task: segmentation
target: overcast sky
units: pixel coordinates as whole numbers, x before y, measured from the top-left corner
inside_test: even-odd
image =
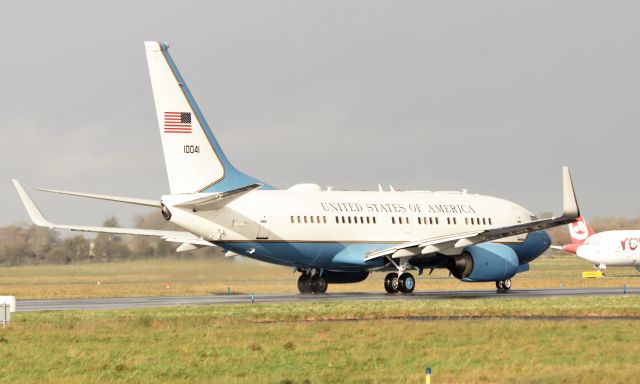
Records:
[[[640,150],[640,1],[159,1],[15,1],[3,3],[0,24],[2,46],[0,102],[2,157],[0,162],[1,226],[28,220],[9,179],[18,177],[29,190],[40,187],[148,198],[156,198],[169,191],[142,41],[161,40],[171,43],[171,53],[230,160],[240,169],[281,189],[300,182],[314,182],[342,189],[375,189],[379,183],[402,189],[450,190],[463,188],[516,201],[535,212],[561,210],[561,165],[570,165],[581,209],[586,217],[619,215],[634,217],[640,214]],[[50,220],[63,223],[98,224],[111,213],[130,226],[132,215],[149,210],[33,191],[32,195]]]

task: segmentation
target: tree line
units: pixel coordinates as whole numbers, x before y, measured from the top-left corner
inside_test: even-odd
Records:
[[[33,225],[20,224],[0,228],[0,265],[5,266],[47,264],[65,264],[81,262],[102,262],[167,257],[190,257],[191,252],[177,253],[176,249],[179,244],[167,242],[156,237],[118,235],[101,233],[91,237],[77,235],[63,238],[59,231]],[[635,218],[617,217],[596,217],[588,222],[596,232],[608,230],[640,229],[640,216]],[[181,230],[163,219],[159,213],[137,216],[134,227],[173,230]],[[566,226],[549,229],[553,244],[565,244],[570,242],[570,237]],[[105,220],[103,226],[118,227],[118,221],[113,216]],[[548,216],[543,212],[542,217]]]
[[[66,264],[78,262],[104,262],[173,256],[177,256],[176,249],[179,244],[167,242],[162,239],[146,236],[135,236],[108,234],[102,233],[92,236],[77,235],[68,237],[62,237],[59,231],[27,224],[19,224],[0,228],[0,265],[8,266],[46,264]],[[159,213],[155,213],[147,215],[135,217],[135,228],[150,228],[172,230],[179,230],[177,227],[163,219]],[[116,217],[109,217],[104,221],[103,226],[110,227],[119,227]]]

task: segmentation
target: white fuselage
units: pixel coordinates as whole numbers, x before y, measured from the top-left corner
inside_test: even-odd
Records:
[[[512,225],[532,221],[535,217],[530,211],[512,202],[498,198],[461,192],[425,192],[323,191],[316,185],[301,185],[285,190],[254,190],[229,203],[223,209],[197,212],[174,207],[174,205],[206,194],[165,195],[162,200],[172,213],[171,221],[206,240],[222,246],[234,243],[317,243],[368,244],[367,250],[374,251],[396,244],[409,241]],[[520,236],[499,241],[522,242],[527,235]]]
[[[640,230],[622,230],[620,231],[608,231],[595,234],[587,238],[584,243],[577,247],[576,253],[579,257],[588,261],[596,265],[611,266],[636,266],[640,264]]]

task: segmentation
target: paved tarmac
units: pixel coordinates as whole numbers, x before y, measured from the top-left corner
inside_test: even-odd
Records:
[[[408,295],[397,294],[393,295],[378,292],[358,293],[332,293],[320,295],[282,294],[257,294],[253,297],[254,303],[286,303],[316,301],[366,301],[468,299],[493,298],[497,299],[569,296],[591,296],[634,295],[640,294],[640,288],[620,288],[567,289],[513,289],[505,293],[500,293],[495,290],[443,291],[421,291]],[[115,298],[103,299],[71,299],[49,300],[17,300],[16,307],[17,312],[60,310],[101,310],[152,307],[165,307],[189,305],[247,304],[252,302],[252,295],[211,295],[209,296],[158,297]]]

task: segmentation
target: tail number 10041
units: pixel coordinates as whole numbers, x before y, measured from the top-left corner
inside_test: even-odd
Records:
[[[192,145],[184,145],[183,148],[183,152],[186,153],[191,154],[196,153],[200,153],[200,148],[197,144],[196,146]]]

